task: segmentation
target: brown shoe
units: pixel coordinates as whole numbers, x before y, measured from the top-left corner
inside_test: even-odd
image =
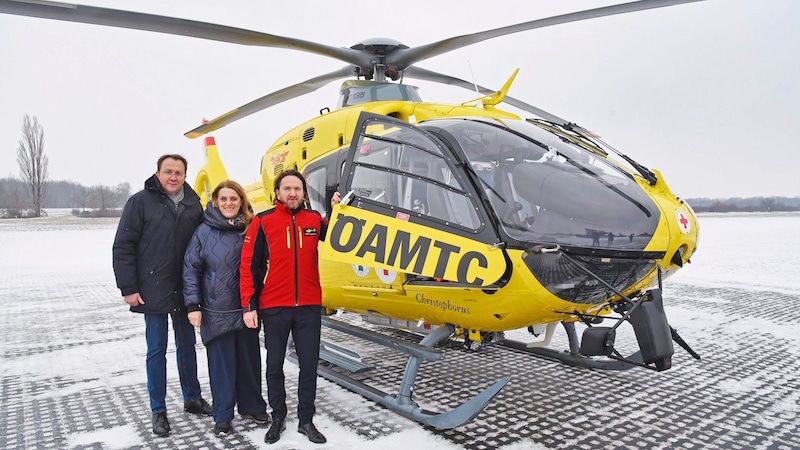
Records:
[[[262,425],[268,424],[271,422],[271,418],[265,411],[260,413],[246,414],[241,414],[241,417],[244,419],[250,420],[257,424]]]

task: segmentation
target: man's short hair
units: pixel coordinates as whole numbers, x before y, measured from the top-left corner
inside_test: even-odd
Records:
[[[303,175],[298,170],[294,169],[285,170],[278,174],[274,182],[276,190],[279,190],[282,181],[285,177],[289,176],[293,176],[297,177],[301,181],[304,193],[304,195],[307,190],[306,181]]]
[[[165,154],[158,159],[157,166],[157,170],[159,173],[161,168],[162,162],[166,159],[173,159],[178,160],[182,162],[184,166],[184,171],[188,170],[188,164],[186,159],[182,155],[176,154]]]

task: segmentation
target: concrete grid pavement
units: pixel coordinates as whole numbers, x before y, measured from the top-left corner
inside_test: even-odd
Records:
[[[448,349],[442,362],[422,364],[414,398],[426,408],[444,409],[456,406],[506,374],[513,379],[473,422],[453,430],[433,430],[402,418],[321,378],[317,406],[318,416],[369,441],[417,428],[466,449],[536,446],[563,449],[610,448],[725,448],[800,449],[800,423],[797,419],[800,365],[793,342],[754,332],[743,339],[735,324],[744,316],[792,329],[800,320],[800,296],[729,288],[707,288],[678,283],[670,286],[667,300],[668,314],[675,313],[689,332],[683,336],[704,359],[697,362],[677,347],[673,369],[659,374],[641,369],[611,373],[575,368],[539,359],[496,345],[474,354],[458,348]],[[110,273],[109,233],[113,238],[113,224],[86,229],[42,228],[35,234],[0,228],[0,246],[15,252],[38,252],[47,259],[29,261],[29,257],[0,257],[0,339],[2,343],[0,448],[109,448],[103,442],[115,441],[124,448],[264,448],[262,427],[237,419],[235,434],[220,439],[211,434],[212,419],[184,414],[170,340],[168,405],[173,434],[163,439],[151,434],[144,367],[143,320],[122,305]],[[353,345],[380,369],[368,382],[390,393],[396,392],[406,359],[396,352],[360,341]],[[296,367],[286,363],[290,414],[295,411]],[[203,394],[210,398],[202,344],[197,344]],[[106,252],[104,258],[68,256],[77,249]],[[341,343],[348,339],[326,329],[324,335]],[[342,448],[330,441],[326,445],[303,448]],[[103,432],[117,433],[115,437],[103,437]],[[701,300],[709,298],[721,299],[714,303]],[[290,422],[287,434],[296,432]]]

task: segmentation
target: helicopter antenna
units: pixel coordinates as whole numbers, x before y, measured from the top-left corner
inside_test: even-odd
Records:
[[[473,83],[476,93],[478,93],[480,96],[480,92],[478,87],[477,82],[475,77],[471,66],[471,63],[468,59],[467,61],[470,72],[470,74],[473,79]]]
[[[470,72],[470,76],[472,77],[473,81],[472,83],[474,87],[475,91],[478,95],[482,95],[481,94],[478,84],[477,86],[477,81],[472,68],[470,60],[467,60],[468,67]],[[475,102],[475,106],[483,108],[486,105],[482,102],[477,102],[482,99],[480,97],[474,100],[472,100]],[[465,103],[470,103],[473,101],[467,102]]]

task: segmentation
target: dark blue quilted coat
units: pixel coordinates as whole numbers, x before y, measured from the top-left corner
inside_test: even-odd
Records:
[[[202,319],[200,333],[202,341],[205,344],[226,333],[244,328],[239,292],[239,277],[240,255],[244,236],[241,234],[245,227],[244,223],[233,224],[223,217],[218,209],[209,204],[203,215],[203,221],[195,232],[186,250],[183,267],[184,295],[187,312],[202,311]]]

